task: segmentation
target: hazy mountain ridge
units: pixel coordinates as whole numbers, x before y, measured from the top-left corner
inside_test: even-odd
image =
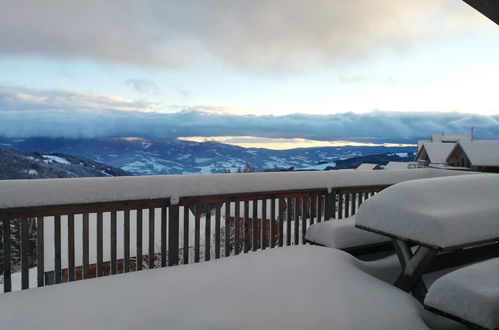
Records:
[[[75,155],[95,160],[137,175],[151,174],[216,173],[227,171],[235,172],[249,168],[259,171],[277,170],[281,169],[288,170],[322,170],[328,168],[335,168],[337,161],[357,157],[376,154],[401,153],[414,152],[416,147],[349,146],[339,147],[324,147],[281,150],[276,150],[253,148],[246,148],[214,142],[194,142],[171,139],[116,138],[100,139],[33,138],[19,139],[0,138],[0,144],[12,148],[28,151],[35,151],[45,153],[61,153]]]
[[[53,178],[88,177],[121,176],[131,175],[121,169],[117,169],[107,165],[84,158],[59,153],[49,154],[42,154],[34,152],[26,152],[10,149],[0,148],[0,179],[30,179]]]

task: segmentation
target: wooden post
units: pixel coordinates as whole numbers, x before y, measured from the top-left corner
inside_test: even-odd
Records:
[[[170,266],[174,265],[178,265],[179,261],[179,250],[178,252],[179,246],[179,205],[173,205],[169,207],[168,226],[168,265]]]

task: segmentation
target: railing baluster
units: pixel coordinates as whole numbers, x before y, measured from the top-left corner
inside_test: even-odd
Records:
[[[274,248],[275,247],[276,239],[276,232],[275,228],[276,216],[276,209],[275,205],[276,201],[275,198],[271,197],[270,202],[271,200],[270,228],[270,248]]]
[[[301,236],[302,244],[305,244],[305,235],[307,228],[307,206],[308,196],[303,196],[302,199],[302,220],[301,218],[302,224],[302,234]],[[310,218],[312,219],[311,215]]]
[[[234,245],[235,253],[237,256],[240,252],[240,202],[236,200],[235,205],[235,234]]]
[[[3,284],[4,292],[10,292],[12,288],[11,287],[11,258],[10,254],[11,246],[11,220],[5,220],[2,222],[3,228],[3,278]]]
[[[201,209],[200,205],[196,205],[195,208],[195,230],[194,245],[195,243],[194,250],[194,262],[199,262],[200,256],[200,223]]]
[[[221,206],[220,204],[216,206],[215,221],[215,257],[216,259],[220,258],[220,248],[221,234],[220,232],[221,228],[220,224],[221,214]]]
[[[55,279],[55,283],[61,283],[62,281],[61,257],[61,216],[57,215],[59,216],[55,216],[54,221],[54,265]]]
[[[44,286],[44,262],[45,264],[44,257],[44,217],[38,217],[37,220],[37,286],[40,287]]]
[[[262,201],[261,223],[261,249],[263,250],[267,248],[267,239],[266,235],[267,227],[267,200],[265,197]]]
[[[97,227],[96,225],[97,231],[96,235],[97,239],[97,243],[96,241],[97,247],[96,246],[97,255],[96,276],[99,277],[103,276],[103,213],[98,211],[97,216]]]
[[[88,279],[90,274],[89,273],[89,216],[88,212],[83,214],[82,229],[82,253],[83,273],[83,277],[84,279]]]
[[[124,238],[124,272],[126,273],[130,271],[130,211],[125,209],[124,214],[124,232],[123,230]]]
[[[20,232],[21,240],[21,289],[29,289],[29,262],[28,253],[29,249],[28,232],[28,226],[29,218],[23,218],[18,221],[21,221],[21,234]]]
[[[341,193],[339,193],[337,194],[338,198],[338,219],[343,219],[343,194]]]
[[[287,200],[287,210],[286,208],[287,214],[287,220],[286,227],[287,225],[286,232],[286,244],[287,246],[291,245],[291,239],[292,235],[291,230],[291,224],[293,209],[292,198],[288,197]]]
[[[245,200],[247,201],[244,201],[244,211],[243,228],[244,226],[243,232],[244,230],[243,237],[243,242],[244,252],[247,253],[250,249],[251,242],[250,239],[250,234],[249,223],[250,225],[249,216],[249,201]]]
[[[184,205],[184,209],[183,230],[183,264],[188,264],[189,262],[189,235],[190,237],[189,228],[190,212],[188,207]]]
[[[363,203],[364,197],[364,193],[360,192],[362,193],[357,194],[359,195],[358,204],[359,209],[362,203]]]
[[[299,216],[300,214],[299,199],[300,198],[296,197],[294,199],[294,243],[295,245],[299,245],[299,237],[300,237],[299,233],[300,225],[299,227],[300,222],[300,218]]]
[[[311,225],[314,224],[316,215],[316,194],[314,193],[313,192],[310,196],[310,223]]]
[[[329,220],[332,218],[337,218],[336,214],[337,210],[337,206],[336,201],[337,196],[336,191],[332,191],[330,199],[332,202],[331,201],[332,211],[331,216],[326,218],[325,216],[325,220]]]
[[[139,208],[136,212],[136,270],[139,271],[143,269],[143,264],[142,266],[143,260],[143,218],[144,210]]]
[[[345,213],[344,217],[347,218],[349,217],[350,203],[350,194],[346,193],[348,194],[345,194],[345,198],[344,215]]]
[[[167,207],[164,205],[161,209],[161,240],[160,244],[161,254],[161,267],[167,267],[167,226],[169,225],[167,222]],[[178,264],[178,205],[177,208],[177,218],[175,222],[177,227],[176,232],[176,240],[177,238],[176,245],[177,249],[176,250],[176,259],[174,260],[174,264]]]
[[[230,201],[226,201],[225,206],[225,236],[224,234],[225,255],[226,257],[230,256],[230,209],[231,203]]]
[[[350,213],[352,216],[355,215],[357,209],[356,206],[356,195],[357,195],[356,193],[352,193],[351,200],[351,213]]]
[[[69,214],[68,217],[68,280],[70,281],[74,281],[75,279],[75,239],[74,234],[75,236],[74,225],[74,214]]]
[[[155,243],[155,209],[153,208],[149,208],[149,229],[148,250],[148,268],[150,269],[154,268],[154,259],[155,255],[154,251]]]
[[[286,205],[283,203],[285,203],[283,198],[279,198],[278,202],[279,218],[279,247],[282,247],[284,244],[284,214],[283,205]]]
[[[321,193],[318,193],[317,196],[317,222],[321,222],[322,220],[322,214],[323,202],[323,198]]]
[[[258,201],[253,199],[252,204],[252,251],[256,251],[258,247],[258,231],[257,227],[258,215]]]
[[[111,262],[111,267],[110,271],[112,275],[117,273],[117,212],[112,210],[111,215],[111,220],[110,218],[111,223],[110,240]]]
[[[168,226],[168,265],[170,266],[174,265],[178,265],[179,261],[179,205],[173,205],[169,207]]]
[[[210,250],[211,244],[211,207],[208,203],[205,207],[206,212],[205,219],[205,261],[206,261],[210,260],[211,252],[211,248]]]

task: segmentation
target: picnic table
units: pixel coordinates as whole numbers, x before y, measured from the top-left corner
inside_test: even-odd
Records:
[[[356,215],[356,227],[390,237],[402,267],[402,271],[394,283],[395,286],[407,292],[411,292],[422,303],[428,290],[422,278],[423,274],[441,269],[499,256],[499,174],[475,174],[467,176],[436,178],[406,181],[392,186],[364,202]],[[413,252],[410,245],[414,245],[418,248]]]

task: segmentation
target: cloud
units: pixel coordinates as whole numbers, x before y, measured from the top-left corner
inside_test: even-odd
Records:
[[[157,104],[76,90],[64,89],[40,90],[0,87],[0,136],[21,137],[37,136],[82,138],[135,136],[155,138],[186,137],[193,136],[251,136],[271,138],[296,138],[325,141],[338,140],[384,143],[413,143],[418,139],[427,138],[432,134],[443,132],[450,133],[467,133],[473,125],[477,138],[499,139],[499,116],[485,116],[473,114],[454,113],[418,113],[374,111],[366,114],[342,113],[327,115],[294,114],[282,116],[266,115],[262,116],[237,114],[226,107],[209,106],[195,107],[168,107],[178,111],[171,113],[161,113]]]
[[[0,55],[42,55],[55,57],[84,58],[100,61],[128,63],[149,66],[178,66],[214,59],[238,65],[297,66],[309,61],[338,61],[367,56],[377,49],[385,47],[404,47],[429,36],[433,37],[455,31],[462,31],[474,26],[484,26],[486,20],[460,1],[446,0],[397,1],[389,0],[310,0],[272,0],[258,1],[236,0],[197,0],[187,1],[165,0],[146,0],[138,2],[133,0],[85,1],[50,0],[19,0],[15,1],[3,1],[0,5]]]
[[[137,78],[133,79],[129,79],[125,81],[125,84],[132,87],[133,88],[138,92],[146,94],[159,94],[159,88],[152,80],[140,78]]]

